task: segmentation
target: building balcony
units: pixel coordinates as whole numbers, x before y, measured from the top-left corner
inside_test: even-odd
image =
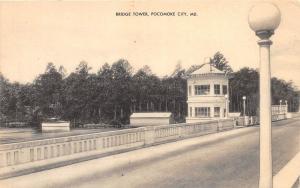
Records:
[[[188,103],[200,102],[215,103],[225,103],[226,101],[226,99],[224,95],[197,95],[193,96],[188,96],[187,104]]]

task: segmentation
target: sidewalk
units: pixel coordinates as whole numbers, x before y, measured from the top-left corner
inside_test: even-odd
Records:
[[[216,133],[194,138],[187,139],[169,143],[154,146],[140,149],[124,153],[118,154],[96,159],[61,167],[21,176],[0,181],[1,187],[28,187],[32,188],[37,187],[37,188],[46,187],[56,187],[65,183],[76,179],[94,174],[104,174],[110,171],[122,168],[127,166],[134,162],[136,164],[143,164],[186,151],[193,149],[195,147],[199,147],[218,142],[224,141],[231,138],[251,133],[259,129],[256,127],[247,127],[228,131]]]

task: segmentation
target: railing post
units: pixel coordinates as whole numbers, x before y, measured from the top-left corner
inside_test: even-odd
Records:
[[[217,122],[217,132],[218,132],[222,130],[221,125],[221,123],[219,119]]]
[[[0,153],[0,168],[4,166],[5,166],[5,159],[4,152],[2,153]]]
[[[233,129],[236,129],[236,121],[233,117],[232,121],[233,125]]]
[[[185,129],[182,127],[186,125],[180,125],[182,126],[178,126],[179,131],[178,129],[179,132],[178,137],[181,138],[183,137],[183,132],[184,134],[183,130]]]
[[[145,127],[145,145],[150,145],[154,143],[155,141],[155,128],[151,126],[147,126],[149,127]]]

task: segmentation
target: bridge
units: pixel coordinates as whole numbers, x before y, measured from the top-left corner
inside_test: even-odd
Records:
[[[2,179],[0,183],[8,187],[100,187],[147,187],[258,187],[259,169],[259,126],[254,126],[243,128],[235,127],[231,120],[215,121],[198,124],[180,124],[176,126],[162,126],[132,129],[59,138],[21,143],[1,145],[1,153],[7,161],[2,162],[1,174]],[[275,176],[299,153],[300,143],[300,117],[279,121],[273,123],[273,175]],[[7,152],[11,153],[8,159]],[[18,151],[19,156],[14,154]]]

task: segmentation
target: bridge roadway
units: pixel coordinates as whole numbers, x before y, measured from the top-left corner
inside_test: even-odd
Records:
[[[3,180],[0,184],[9,187],[88,187],[96,188],[105,187],[141,187],[146,188],[155,187],[171,188],[192,187],[215,188],[219,187],[226,188],[250,188],[258,187],[259,167],[259,127],[250,127],[241,129],[199,137],[142,149],[107,157],[102,158],[53,169],[18,177]],[[273,135],[272,139],[273,149],[273,174],[275,174],[290,160],[300,151],[300,118],[296,119],[285,120],[273,123]],[[211,142],[202,142],[209,139],[216,140]],[[194,144],[188,147],[189,142]]]

